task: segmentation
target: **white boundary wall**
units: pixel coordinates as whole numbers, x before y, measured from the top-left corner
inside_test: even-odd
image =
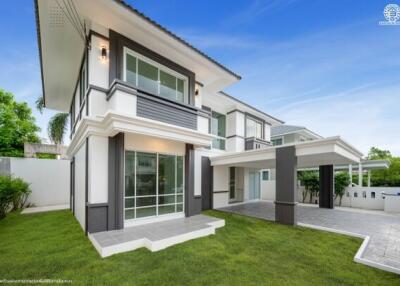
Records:
[[[33,204],[38,207],[57,205],[68,205],[70,201],[70,160],[64,160],[43,159],[31,158],[10,158],[10,174],[15,177],[19,177],[30,184],[30,188],[32,192],[28,198],[27,202]]]

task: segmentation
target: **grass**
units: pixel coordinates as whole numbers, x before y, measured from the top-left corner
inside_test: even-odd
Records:
[[[65,211],[26,215],[13,213],[0,222],[0,279],[58,279],[72,280],[74,284],[111,285],[300,285],[400,285],[399,276],[372,268],[353,262],[353,257],[361,244],[361,240],[345,236],[298,227],[291,227],[237,215],[211,211],[206,214],[226,219],[226,226],[218,230],[216,235],[187,242],[153,253],[145,249],[116,255],[102,259],[93,247],[70,212]]]

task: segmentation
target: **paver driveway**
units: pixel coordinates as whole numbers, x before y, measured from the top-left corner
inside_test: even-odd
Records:
[[[400,215],[396,215],[386,214],[382,212],[364,211],[352,209],[346,210],[342,208],[330,209],[322,209],[317,207],[311,206],[298,205],[298,222],[318,226],[344,231],[356,233],[370,236],[370,241],[363,255],[363,258],[379,263],[400,269]],[[275,212],[274,203],[262,201],[253,202],[221,208],[220,210],[275,221]]]

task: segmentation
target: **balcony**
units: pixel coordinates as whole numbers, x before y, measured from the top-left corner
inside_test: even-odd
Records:
[[[267,141],[259,138],[253,137],[249,137],[245,139],[245,148],[246,152],[247,150],[262,149],[272,145]]]

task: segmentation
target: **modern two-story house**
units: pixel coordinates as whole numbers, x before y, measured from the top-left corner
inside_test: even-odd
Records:
[[[271,127],[282,125],[282,121],[223,92],[225,88],[241,80],[238,75],[122,1],[106,0],[89,1],[79,0],[69,1],[36,0],[36,16],[44,98],[46,107],[71,113],[71,130],[68,154],[71,159],[71,209],[84,230],[89,233],[115,230],[146,223],[157,222],[196,215],[203,210],[222,207],[234,203],[260,199],[260,169],[276,168],[276,220],[283,223],[296,224],[296,167],[316,166],[321,169],[322,207],[332,207],[333,182],[332,178],[333,164],[359,162],[362,153],[338,137],[320,138],[316,140],[277,146],[271,145]]]

